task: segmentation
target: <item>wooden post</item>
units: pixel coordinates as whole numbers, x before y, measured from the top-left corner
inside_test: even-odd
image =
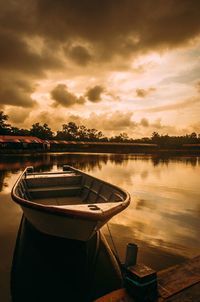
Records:
[[[128,243],[127,247],[126,252],[125,267],[127,267],[135,265],[137,261],[137,257],[138,247],[136,244],[132,243]]]

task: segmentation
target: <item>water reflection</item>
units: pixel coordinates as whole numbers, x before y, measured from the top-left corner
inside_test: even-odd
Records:
[[[55,154],[44,154],[9,156],[1,156],[0,161],[0,211],[3,218],[0,223],[0,238],[6,241],[1,246],[8,244],[9,238],[13,238],[16,233],[21,213],[20,208],[10,200],[10,191],[20,172],[27,166],[33,165],[36,171],[42,171],[61,170],[63,164],[68,164],[110,182],[120,186],[130,192],[132,199],[130,206],[123,212],[113,218],[110,222],[110,226],[113,236],[121,257],[124,258],[125,248],[126,244],[131,241],[138,243],[140,247],[139,260],[158,269],[177,263],[185,257],[192,257],[200,253],[200,242],[198,234],[200,227],[199,215],[200,213],[200,190],[199,186],[200,162],[198,157],[186,157],[162,158],[155,156],[143,156],[116,154],[92,154],[82,153],[70,154],[71,153]],[[5,250],[2,250],[1,258],[6,256]],[[105,227],[104,232],[108,238],[108,233]],[[12,253],[12,247],[10,250],[10,258]]]

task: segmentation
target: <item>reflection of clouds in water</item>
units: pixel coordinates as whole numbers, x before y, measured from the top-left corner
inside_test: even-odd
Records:
[[[139,200],[135,200],[135,209],[138,210],[143,210],[145,208],[152,210],[150,211],[155,210],[156,206],[155,207],[155,203],[151,203],[151,202],[144,199],[137,199]]]
[[[2,193],[7,193],[8,195],[11,191],[13,186],[17,179],[20,174],[20,172],[16,173],[12,174],[14,173],[7,172],[4,176],[2,189]]]
[[[127,216],[121,219],[114,217],[110,223],[110,227],[112,232],[113,237],[117,245],[119,246],[121,241],[125,245],[129,242],[141,243],[139,245],[147,245],[159,249],[160,251],[164,251],[185,257],[193,257],[198,255],[200,251],[200,247],[197,241],[194,240],[198,238],[197,232],[191,232],[192,230],[188,229],[173,223],[170,220],[166,223],[164,219],[160,219],[160,217],[155,215],[149,215],[148,218],[142,220],[142,215],[137,216],[133,214],[132,219]]]
[[[126,211],[113,218],[111,223],[117,223],[120,225],[125,225],[134,230],[134,239],[145,242],[152,246],[159,247],[163,249],[170,250],[171,252],[186,256],[196,256],[200,251],[200,246],[198,238],[199,219],[194,219],[194,215],[191,215],[188,220],[187,208],[180,209],[179,203],[175,204],[172,199],[170,204],[170,199],[162,200],[156,199],[148,200],[148,194],[145,199],[135,198],[135,203],[133,202]],[[179,244],[183,248],[179,249]]]
[[[21,210],[19,206],[12,201],[11,202],[11,198],[10,193],[7,193],[3,192],[5,193],[1,193],[0,211],[1,215],[0,230],[0,234],[8,234],[14,231],[15,233],[18,226],[19,220],[21,216]]]
[[[142,179],[145,180],[147,177],[148,179],[149,172],[146,170],[145,170],[140,173],[142,174],[140,174]]]
[[[193,240],[199,236],[199,217],[188,211],[180,211],[179,213],[175,212],[166,213],[168,212],[166,212],[162,215],[164,219],[170,222],[175,225],[176,225],[176,228],[174,228],[173,232],[174,237],[181,238],[181,242],[185,241],[189,243],[189,241],[192,241],[194,245],[195,243]]]

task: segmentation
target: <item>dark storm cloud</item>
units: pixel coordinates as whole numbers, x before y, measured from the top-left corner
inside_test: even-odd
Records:
[[[19,74],[17,79],[11,75],[9,75],[4,73],[0,73],[0,103],[3,105],[19,106],[24,107],[32,107],[36,105],[37,103],[30,96],[32,92],[33,94],[34,88],[34,87],[30,85],[30,83],[29,82],[19,78]]]
[[[48,41],[50,40],[56,43],[70,43],[76,41],[86,41],[92,44],[95,48],[97,57],[102,60],[110,58],[115,54],[121,55],[125,55],[159,47],[172,47],[183,43],[199,34],[200,28],[200,20],[199,16],[200,4],[199,0],[170,0],[166,1],[162,0],[135,1],[125,0],[100,0],[85,0],[81,1],[63,0],[20,0],[16,1],[5,1],[1,3],[0,21],[4,29],[8,33],[16,34],[18,38],[22,36],[33,36],[37,35],[42,37]],[[79,56],[75,51],[75,57],[88,56],[86,51],[83,56],[84,49],[78,50]]]
[[[68,52],[67,50],[66,52],[73,61],[79,65],[84,66],[88,64],[92,59],[92,57],[90,53],[85,47],[78,45],[70,48]]]
[[[199,33],[200,25],[200,20],[199,16],[200,4],[199,0],[180,0],[176,1],[172,0],[166,1],[159,0],[139,1],[122,0],[120,1],[112,0],[108,1],[106,0],[98,1],[100,0],[66,1],[43,0],[37,2],[36,13],[36,18],[41,26],[36,29],[42,34],[56,40],[64,41],[68,38],[81,38],[89,41],[98,44],[102,52],[102,56],[109,56],[109,51],[112,54],[121,52],[128,53],[139,49],[140,47],[148,49],[157,46],[170,46],[177,45],[193,37]]]
[[[40,54],[34,53],[28,45],[18,36],[11,33],[0,32],[0,70],[6,70],[19,71],[26,74],[30,74],[31,76],[38,75],[42,75],[44,70],[54,69],[61,67],[61,63],[59,59],[55,57],[53,53],[51,54],[48,49]]]
[[[98,85],[94,86],[94,87],[89,89],[86,93],[85,95],[88,99],[90,101],[95,103],[101,101],[101,95],[104,91],[104,88],[102,86]]]
[[[74,94],[68,91],[68,89],[66,85],[64,84],[58,84],[51,92],[51,97],[54,101],[53,106],[57,106],[60,105],[64,107],[70,107],[76,104],[84,104],[85,102],[85,100],[83,96],[78,97]]]
[[[85,67],[89,63],[95,62],[95,64],[113,61],[118,66],[122,66],[124,61],[133,56],[153,50],[167,49],[183,45],[200,34],[200,20],[199,16],[200,6],[200,0],[148,0],[144,1],[128,0],[84,0],[80,1],[64,0],[9,0],[0,2],[0,73],[9,71],[16,75],[21,74],[26,82],[45,77],[47,71],[67,68],[65,58],[67,44],[67,57],[81,67]],[[10,92],[9,98],[13,104],[27,104],[26,100],[22,101],[21,91],[17,85],[12,86],[12,91],[9,83],[6,91]],[[37,38],[41,39],[43,45],[38,52]],[[30,106],[33,102],[29,96]],[[94,97],[92,101],[97,101]],[[102,68],[103,64],[98,67]]]

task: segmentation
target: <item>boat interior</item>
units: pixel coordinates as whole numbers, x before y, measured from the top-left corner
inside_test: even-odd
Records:
[[[125,193],[116,187],[95,178],[86,174],[81,174],[71,171],[66,172],[48,173],[32,173],[28,174],[23,178],[21,180],[18,187],[18,192],[19,196],[31,202],[32,202],[44,205],[56,205],[61,206],[65,205],[88,204],[104,203],[122,202],[125,198]]]

